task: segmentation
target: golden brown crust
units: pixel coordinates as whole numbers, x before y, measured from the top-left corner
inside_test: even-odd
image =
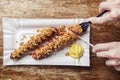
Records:
[[[73,42],[78,39],[76,35],[74,33],[70,32],[64,32],[64,34],[56,37],[54,38],[49,42],[43,46],[37,49],[33,52],[32,57],[36,59],[40,59],[48,56],[52,54],[52,52],[58,51],[59,50],[63,48],[67,45]]]
[[[83,30],[82,29],[79,25],[73,25],[75,26],[70,26],[68,29],[72,31],[66,31],[66,27],[64,26],[57,28],[53,28],[51,27],[47,29],[43,30],[41,30],[41,33],[37,35],[30,38],[27,43],[22,45],[17,49],[13,52],[11,54],[11,58],[14,59],[18,59],[23,55],[27,53],[29,51],[35,49],[37,50],[35,50],[32,54],[32,57],[36,59],[40,59],[46,57],[52,53],[53,52],[60,50],[60,49],[65,47],[67,45],[73,42],[78,39],[76,33],[77,34],[81,34]],[[39,45],[41,44],[45,41],[48,41],[45,44],[41,45],[41,46]],[[36,48],[36,47],[39,46],[41,47],[38,48],[37,49]],[[56,37],[52,35],[56,34]],[[76,34],[74,34],[75,32]],[[49,40],[50,39],[52,40]]]
[[[78,35],[82,33],[83,31],[82,27],[78,24],[77,25],[69,26],[71,27],[67,28],[76,34],[78,34]]]
[[[48,28],[40,31],[42,32],[38,34],[39,35],[33,36],[31,37],[26,44],[24,44],[17,49],[13,52],[12,52],[10,57],[13,59],[15,59],[19,58],[23,55],[27,53],[25,52],[29,52],[28,51],[33,49],[43,42],[43,41],[48,40],[49,40],[50,36],[54,35],[57,31],[56,28],[50,28],[52,27]]]
[[[82,32],[82,27],[81,29],[79,25],[73,25],[75,26],[70,26],[69,29],[70,30],[72,31],[67,31],[65,27],[66,26],[60,27],[58,31],[60,32],[58,33],[62,33],[60,35],[54,38],[49,42],[43,46],[37,49],[32,53],[32,57],[36,59],[40,59],[46,57],[50,55],[54,52],[60,50],[60,49],[66,47],[64,46],[68,45],[78,39],[78,38],[76,34],[77,34],[81,34]],[[77,33],[75,34],[73,32]]]

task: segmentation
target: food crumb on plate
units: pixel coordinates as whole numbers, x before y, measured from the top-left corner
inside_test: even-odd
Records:
[[[39,30],[39,29],[35,31],[37,32],[41,31]]]
[[[15,42],[18,43],[18,41]]]
[[[25,43],[23,42],[21,42],[20,45],[21,46]]]
[[[36,32],[41,32],[41,29],[37,29],[39,30],[36,30]]]
[[[25,39],[26,39],[26,35],[23,35],[21,41]]]
[[[69,56],[70,55],[68,51],[65,55],[65,56]]]

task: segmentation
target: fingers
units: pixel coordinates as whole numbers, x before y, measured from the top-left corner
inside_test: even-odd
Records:
[[[102,51],[107,51],[111,48],[111,44],[109,43],[102,43],[100,44],[96,44],[94,48],[93,49],[93,53],[99,52]]]
[[[120,65],[118,66],[114,66],[115,70],[120,71]]]
[[[108,66],[114,66],[115,70],[120,71],[120,59],[111,59],[109,60],[108,60],[104,63]]]
[[[113,2],[102,2],[99,6],[99,11],[100,13],[106,10],[112,11],[111,10],[112,6],[110,5],[113,5]]]
[[[111,59],[109,60],[108,60],[104,63],[108,66],[114,66],[115,70],[120,71],[120,59]]]
[[[110,50],[106,51],[101,51],[96,53],[96,56],[99,57],[103,58],[116,59],[120,59],[120,55],[119,52],[118,52],[115,50]]]
[[[120,10],[119,12],[120,6],[120,1],[118,0],[117,0],[113,2],[112,0],[108,0],[110,1],[102,2],[99,7],[99,11],[100,13],[106,10],[110,11],[106,13],[100,17],[93,17],[88,19],[91,21],[91,23],[96,24],[101,24],[111,21],[119,21],[120,19]]]
[[[120,59],[110,59],[108,60],[104,63],[108,66],[119,66],[120,64]]]
[[[112,42],[108,43],[104,43],[95,45],[93,49],[93,52],[96,53],[97,58],[98,57],[104,58],[108,58],[110,60],[108,60],[104,63],[108,66],[112,66],[118,71],[120,71],[120,42]]]
[[[113,0],[105,0],[108,2],[113,2]]]
[[[96,44],[93,49],[93,53],[96,53],[96,56],[99,57],[105,58],[109,58],[116,59],[114,58],[119,59],[120,59],[120,53],[119,55],[120,51],[120,48],[119,50],[120,44],[120,42],[109,42],[111,43],[106,43]]]
[[[120,2],[120,0],[106,0],[106,2]]]
[[[92,22],[90,23],[97,24],[101,24],[105,23],[109,21],[112,21],[114,19],[111,17],[111,13],[107,13],[107,14],[100,17],[93,17],[88,19]]]
[[[102,52],[97,52],[96,55],[97,57],[106,58],[112,58],[112,57],[109,51],[100,51]]]

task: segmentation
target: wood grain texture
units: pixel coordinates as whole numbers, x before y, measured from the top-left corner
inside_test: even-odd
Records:
[[[98,13],[98,6],[100,2],[105,1],[103,0],[0,0],[0,56],[3,55],[3,43],[2,23],[2,18],[4,17],[23,18],[87,18],[92,16],[96,16]],[[105,59],[95,58],[97,57],[93,56],[91,56],[91,66],[90,68],[80,67],[59,66],[11,66],[3,67],[2,59],[0,59],[0,80],[120,80],[120,72],[115,71],[112,67],[106,67],[104,63]],[[91,43],[96,44],[96,43],[107,42],[116,41],[120,41],[120,23],[106,23],[108,24],[98,25],[92,25],[91,32]],[[92,51],[91,54],[92,55]]]

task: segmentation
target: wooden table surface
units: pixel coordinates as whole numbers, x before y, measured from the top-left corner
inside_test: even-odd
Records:
[[[3,43],[2,23],[2,18],[5,17],[24,18],[87,18],[92,16],[96,16],[98,13],[98,6],[100,2],[105,1],[103,0],[0,0],[0,56],[4,55],[3,54]],[[104,64],[105,60],[105,59],[96,58],[95,56],[91,56],[91,66],[90,68],[80,67],[52,66],[12,66],[4,67],[3,64],[2,59],[0,59],[0,80],[120,80],[120,72],[115,71],[114,68],[110,67],[108,67]],[[91,43],[96,44],[96,43],[107,42],[116,41],[120,41],[120,24],[112,22],[113,23],[109,23],[101,25],[92,25],[91,32]],[[92,55],[92,51],[90,54]]]

